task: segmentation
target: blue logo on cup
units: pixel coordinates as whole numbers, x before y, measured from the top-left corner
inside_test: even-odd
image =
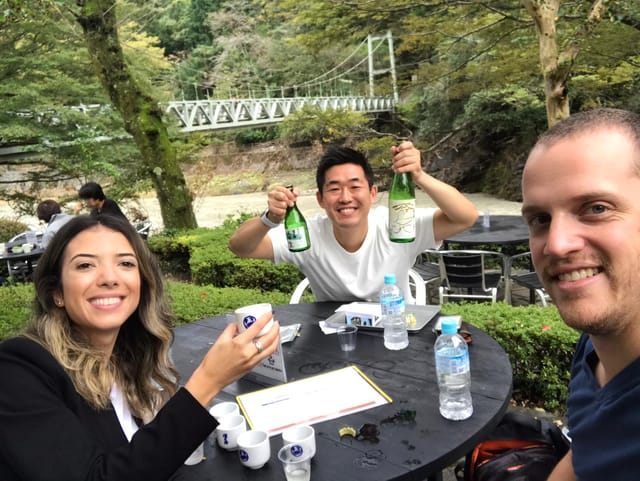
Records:
[[[291,454],[295,457],[299,457],[303,454],[303,450],[302,446],[298,445],[295,445],[290,448]]]
[[[244,450],[239,450],[239,456],[241,460],[241,461],[246,462],[249,460],[249,456],[247,452]]]
[[[251,315],[246,315],[248,316],[245,316],[242,323],[245,328],[249,328],[256,320],[256,317],[255,317]]]

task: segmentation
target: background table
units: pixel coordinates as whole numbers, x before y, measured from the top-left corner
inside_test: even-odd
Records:
[[[473,338],[470,353],[474,413],[469,420],[456,422],[443,419],[438,410],[438,395],[433,348],[435,337],[429,325],[419,332],[411,335],[409,347],[398,352],[384,349],[382,332],[359,330],[356,350],[348,353],[340,352],[335,335],[324,335],[317,322],[330,316],[341,303],[303,303],[302,304],[275,306],[275,317],[283,324],[302,323],[300,334],[294,341],[283,345],[285,360],[289,382],[355,364],[393,399],[393,403],[316,424],[317,453],[312,462],[312,481],[414,480],[439,479],[440,472],[463,456],[499,422],[507,408],[511,395],[512,373],[507,354],[493,339],[481,331],[469,325]],[[183,466],[172,479],[189,481],[238,480],[284,480],[284,474],[275,454],[282,445],[281,435],[271,436],[271,460],[261,469],[253,471],[240,465],[237,452],[227,452],[215,445],[205,444],[206,461],[194,466]],[[185,382],[227,323],[227,316],[221,315],[176,328],[172,356]],[[365,423],[375,424],[380,431],[378,443],[339,436],[338,430],[348,424],[358,429]],[[229,386],[213,401],[235,400],[235,396],[263,388],[256,381],[244,378]],[[401,419],[401,414],[415,410],[415,419],[411,421]]]
[[[43,253],[44,251],[42,248],[38,247],[27,253],[19,253],[5,252],[0,257],[0,261],[6,262],[8,273],[8,275],[15,277],[19,280],[26,281],[30,281],[33,273],[34,265]]]
[[[529,238],[528,227],[521,215],[491,215],[489,227],[483,227],[483,216],[481,216],[472,227],[453,236],[445,239],[445,245],[452,244],[458,244],[464,248],[476,248],[483,245],[490,246],[495,246],[501,249],[521,245],[527,245]],[[512,255],[512,252],[506,252],[507,254]]]

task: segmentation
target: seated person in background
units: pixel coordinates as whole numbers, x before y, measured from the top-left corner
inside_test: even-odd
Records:
[[[478,215],[475,206],[455,188],[440,181],[423,171],[420,153],[411,142],[405,142],[392,148],[394,172],[410,172],[414,181],[439,207],[434,209],[416,209],[416,240],[409,243],[394,243],[389,240],[388,227],[388,208],[382,207],[370,208],[376,202],[378,190],[374,183],[372,168],[363,154],[348,148],[332,148],[323,155],[316,172],[317,200],[327,215],[307,220],[311,242],[310,250],[295,253],[289,252],[282,224],[288,207],[293,205],[298,195],[283,187],[277,187],[268,193],[268,207],[263,215],[248,220],[242,224],[230,239],[229,247],[237,256],[294,263],[309,280],[311,289],[317,301],[340,300],[377,300],[384,281],[384,274],[394,273],[405,296],[409,298],[408,272],[418,255],[428,248],[436,248],[443,240],[474,225]]]
[[[63,213],[61,211],[60,205],[54,200],[48,199],[39,203],[36,210],[37,217],[38,219],[47,223],[45,230],[42,236],[41,243],[42,248],[45,248],[59,229],[67,222],[73,218],[73,216]]]
[[[246,331],[236,336],[237,326],[233,323],[227,326],[183,387],[178,384],[178,374],[170,358],[173,319],[164,293],[162,275],[155,258],[129,222],[116,216],[83,216],[73,218],[60,229],[39,261],[34,278],[36,297],[32,318],[24,334],[0,343],[0,448],[0,477],[2,481],[167,480],[218,425],[206,407],[224,387],[242,376],[275,351],[280,342],[278,322],[258,342],[255,337],[271,318],[270,314],[263,315]]]
[[[80,187],[78,194],[80,198],[85,201],[87,207],[91,209],[90,215],[95,216],[101,214],[106,214],[119,216],[126,219],[126,217],[118,205],[115,201],[106,197],[101,186],[95,182],[89,182]],[[81,202],[74,210],[74,214],[78,214],[82,208]]]

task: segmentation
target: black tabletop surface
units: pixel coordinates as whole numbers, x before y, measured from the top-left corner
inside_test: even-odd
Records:
[[[492,245],[504,246],[518,244],[527,244],[529,237],[528,228],[522,216],[516,215],[491,215],[489,227],[483,227],[483,216],[480,216],[476,223],[470,228],[456,235],[446,239],[446,243],[455,243],[467,247],[483,245]]]
[[[409,348],[399,351],[390,351],[384,348],[382,332],[359,330],[356,350],[348,353],[340,352],[335,336],[323,334],[317,323],[331,315],[341,303],[304,303],[275,306],[275,317],[284,325],[300,322],[302,326],[299,337],[283,346],[288,379],[292,381],[355,364],[394,399],[392,403],[316,424],[317,452],[312,461],[312,479],[316,481],[415,480],[436,479],[442,469],[454,463],[463,456],[496,425],[506,411],[511,394],[512,370],[506,353],[491,337],[472,326],[467,326],[473,337],[470,352],[474,414],[468,420],[455,422],[444,419],[438,411],[438,392],[433,351],[434,335],[429,324],[419,332],[410,335]],[[198,465],[182,467],[172,479],[190,481],[227,480],[284,480],[284,474],[275,454],[282,445],[281,435],[271,436],[271,459],[263,468],[254,471],[240,465],[236,452],[228,452],[205,441],[205,460]],[[224,314],[176,328],[172,356],[185,382],[226,324],[227,318]],[[374,424],[379,430],[378,442],[339,436],[338,430],[348,424],[358,429],[366,423]],[[214,402],[235,400],[235,396],[263,388],[253,380],[244,378],[225,389]],[[415,410],[415,418],[409,421],[402,416]]]

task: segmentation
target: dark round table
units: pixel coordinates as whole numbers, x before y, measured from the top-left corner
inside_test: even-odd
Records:
[[[505,301],[511,304],[511,256],[523,252],[522,247],[528,248],[529,236],[528,226],[522,216],[516,215],[491,215],[488,227],[484,226],[482,214],[474,225],[466,230],[446,239],[443,243],[444,249],[458,248],[463,249],[486,249],[500,252],[505,255],[504,275],[505,285]]]
[[[392,403],[315,424],[318,451],[312,462],[312,479],[316,481],[441,480],[441,471],[461,458],[491,431],[503,416],[510,400],[512,385],[512,370],[507,354],[489,335],[471,326],[465,326],[472,333],[473,341],[470,347],[470,356],[474,413],[468,420],[455,422],[444,419],[438,411],[438,395],[433,348],[435,336],[429,324],[419,332],[411,334],[409,348],[393,352],[384,348],[382,331],[359,331],[356,350],[348,353],[340,352],[335,335],[324,335],[317,323],[330,316],[341,303],[324,302],[275,306],[275,316],[282,325],[302,323],[300,335],[292,342],[282,345],[289,382],[352,365],[356,365],[393,399]],[[263,468],[253,471],[240,465],[236,452],[227,452],[205,441],[205,460],[197,465],[182,467],[171,479],[188,481],[245,480],[283,481],[284,474],[275,454],[282,445],[281,435],[271,436],[271,459]],[[227,315],[220,315],[176,328],[172,356],[185,382],[227,323]],[[235,396],[263,388],[254,378],[246,377],[225,388],[214,402],[235,400]],[[378,441],[339,436],[338,430],[347,424],[358,429],[366,424],[372,424],[379,429]]]
[[[480,217],[472,227],[466,230],[446,239],[445,244],[458,244],[464,248],[477,247],[483,245],[492,245],[500,247],[528,244],[529,236],[528,228],[522,216],[516,215],[490,215],[490,220],[489,227],[483,227],[483,216]]]
[[[27,253],[23,252],[19,253],[7,252],[6,251],[0,255],[0,261],[6,262],[8,274],[21,281],[31,281],[32,273],[33,275],[34,266],[45,250],[40,247],[36,247],[31,251]]]

